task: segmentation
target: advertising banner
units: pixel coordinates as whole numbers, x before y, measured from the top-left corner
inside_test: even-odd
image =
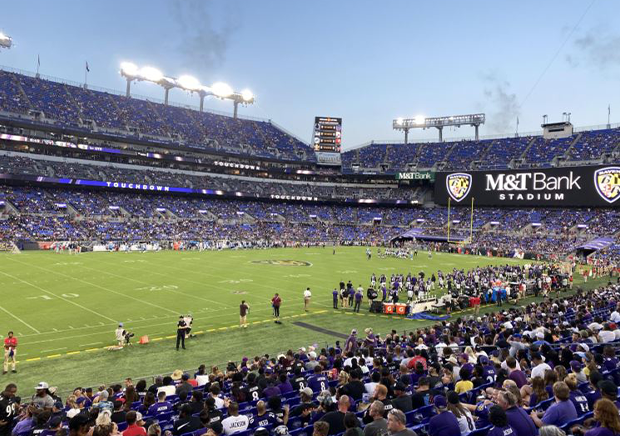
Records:
[[[452,205],[470,205],[472,197],[476,206],[554,206],[559,207],[620,206],[620,165],[611,166],[591,166],[537,169],[486,171],[462,171],[436,173],[435,188],[435,202],[445,206],[450,198]]]

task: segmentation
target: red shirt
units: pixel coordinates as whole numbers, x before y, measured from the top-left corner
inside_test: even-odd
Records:
[[[5,337],[4,344],[6,349],[12,348],[16,348],[17,346],[17,338],[15,337],[10,337],[12,338],[7,337],[6,339]]]
[[[146,436],[147,432],[146,431],[143,427],[138,426],[137,424],[132,424],[124,431],[122,433],[123,436]]]
[[[281,303],[281,299],[278,295],[278,297],[275,297],[272,299],[272,303],[274,307],[279,307]]]

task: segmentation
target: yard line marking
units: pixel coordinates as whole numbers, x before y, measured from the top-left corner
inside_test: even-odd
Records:
[[[86,349],[85,352],[91,352],[98,351],[101,349],[97,348],[92,348],[90,349]]]
[[[61,356],[61,354],[53,354],[55,355],[51,355],[45,356],[48,358],[56,358]]]
[[[232,308],[224,303],[202,297],[195,295],[172,290],[168,290],[169,292],[178,294],[197,299],[220,305],[226,309]],[[108,271],[103,271],[96,269],[84,266],[81,267],[93,270],[102,273],[115,276],[127,280],[131,280],[140,283],[148,285],[148,282],[112,273]],[[215,286],[190,280],[183,277],[176,277],[180,280],[201,285],[204,286],[216,288]],[[169,275],[161,273],[154,271],[150,271],[151,274],[155,274],[160,275],[165,277],[169,277]],[[127,268],[136,270],[141,272],[144,270],[137,268],[126,265],[121,265]],[[119,266],[120,265],[114,264],[109,265]],[[101,263],[106,263],[105,261]]]
[[[93,342],[95,343],[81,344],[80,347],[82,347],[91,346],[101,344],[104,342]]]
[[[41,353],[44,353],[56,351],[63,350],[67,349],[67,347],[61,347],[63,348],[58,348],[46,350],[41,351]]]
[[[40,357],[36,357],[34,358],[29,358],[25,360],[27,361],[37,361],[42,359]]]
[[[178,314],[178,312],[149,302],[143,299],[139,299],[123,293],[119,292],[113,290],[97,284],[75,277],[46,268],[34,265],[30,265],[26,263],[17,261],[13,259],[14,262],[25,265],[30,266],[34,266],[39,269],[43,270],[56,275],[63,276],[72,280],[78,281],[85,284],[96,287],[114,294],[140,302],[142,304],[146,304],[168,312]],[[82,306],[81,307],[111,321],[118,323],[118,321],[114,320]],[[57,298],[63,299],[79,306],[77,303],[73,302],[62,297],[57,296]],[[0,273],[7,275],[7,273],[0,271]]]
[[[67,352],[66,355],[73,355],[78,354],[81,352],[79,351],[73,351],[71,352]]]
[[[70,325],[69,326],[68,325],[69,329],[74,329],[74,327]]]
[[[35,285],[5,272],[0,271],[0,273],[8,277],[18,280],[47,294],[53,295],[55,297],[82,309],[113,322],[116,323],[119,322],[88,308],[66,298],[53,293],[37,285]],[[13,260],[15,262],[30,266],[24,263]],[[54,271],[41,268],[48,271],[52,272]]]
[[[0,305],[0,310],[4,311],[6,313],[10,316],[14,318],[31,329],[37,333],[39,333],[40,335],[41,332],[23,320],[7,310],[1,306]]]

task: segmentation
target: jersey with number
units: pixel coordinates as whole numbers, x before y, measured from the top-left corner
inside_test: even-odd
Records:
[[[267,412],[260,416],[256,415],[249,418],[249,428],[255,429],[256,428],[261,427],[274,426],[279,421],[276,416],[273,412]]]
[[[17,413],[18,407],[17,403],[12,398],[1,396],[0,399],[0,420],[7,423],[3,425],[0,424],[0,436],[10,436],[12,427],[13,419]]]
[[[317,375],[314,375],[308,378],[308,386],[315,392],[321,392],[325,390],[329,389],[329,385],[327,377],[321,374]]]
[[[578,415],[582,415],[588,413],[590,410],[589,404],[587,398],[581,392],[577,391],[570,391],[570,399],[573,404],[574,405]]]
[[[262,392],[261,388],[257,385],[251,385],[246,388],[246,396],[249,400],[250,401],[258,401],[262,396]]]
[[[306,378],[300,375],[295,377],[294,378],[291,383],[293,387],[294,390],[298,392],[308,386],[308,382],[307,382]]]

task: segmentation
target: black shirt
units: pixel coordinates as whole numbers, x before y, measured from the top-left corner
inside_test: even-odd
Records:
[[[178,435],[188,433],[204,428],[199,418],[194,416],[188,416],[190,417],[181,418],[176,421],[175,420],[173,434]]]
[[[336,435],[345,431],[344,418],[345,414],[337,410],[338,411],[333,411],[328,413],[323,416],[320,420],[329,423],[329,431],[328,435]]]
[[[394,408],[400,410],[405,413],[409,412],[409,411],[413,410],[412,401],[412,397],[406,394],[405,395],[399,396],[392,399],[392,403]]]
[[[8,423],[4,425],[0,425],[0,436],[10,436],[13,425],[13,418],[15,417],[18,407],[17,403],[11,398],[0,396],[0,421],[4,421]]]
[[[344,385],[342,389],[343,393],[354,399],[356,402],[362,399],[364,393],[366,393],[365,386],[361,381],[357,380],[353,380],[348,383]]]
[[[126,419],[126,412],[122,410],[118,411],[116,411],[112,413],[111,418],[110,416],[111,421],[117,424],[124,423]]]
[[[177,326],[177,333],[180,334],[184,334],[186,329],[187,325],[184,320],[179,320]]]

